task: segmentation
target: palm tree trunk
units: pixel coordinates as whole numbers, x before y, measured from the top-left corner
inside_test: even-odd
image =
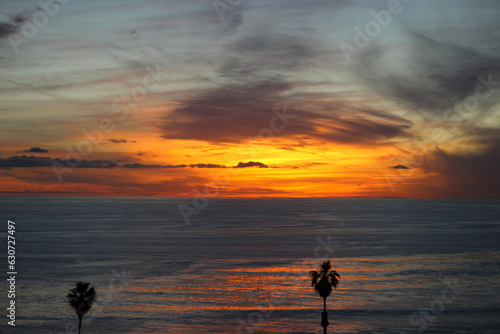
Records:
[[[78,334],[82,333],[81,332],[81,329],[82,317],[79,317],[79,327]]]
[[[324,334],[328,333],[327,332],[327,328],[329,324],[328,320],[328,316],[326,311],[325,310],[322,314],[322,319],[321,324],[324,329]]]
[[[326,297],[324,297],[324,310],[322,314],[322,318],[321,325],[323,326],[324,330],[324,334],[327,334],[327,327],[329,324],[328,319],[328,315],[326,309]]]

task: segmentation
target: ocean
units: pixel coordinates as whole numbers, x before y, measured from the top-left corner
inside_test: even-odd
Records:
[[[77,281],[89,282],[97,291],[97,300],[91,313],[84,317],[81,333],[324,333],[320,324],[323,301],[311,287],[308,273],[328,258],[341,277],[339,286],[327,300],[330,333],[466,333],[483,334],[500,333],[500,200],[374,199],[210,199],[186,224],[178,204],[193,206],[191,198],[71,197],[0,197],[0,211],[3,222],[0,238],[4,256],[3,276],[7,278],[7,220],[15,221],[16,255],[16,327],[7,324],[8,285],[3,278],[1,302],[3,313],[0,333],[30,333],[63,334],[77,333],[77,317],[65,298]]]

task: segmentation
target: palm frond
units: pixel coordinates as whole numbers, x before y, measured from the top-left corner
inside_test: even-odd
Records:
[[[67,296],[68,301],[71,307],[80,318],[89,312],[93,304],[96,299],[96,292],[94,288],[90,287],[89,289],[90,283],[77,282],[75,288],[71,289]]]
[[[320,266],[321,271],[326,275],[330,270],[331,268],[330,260],[326,260],[328,261],[323,261],[323,262]]]
[[[84,294],[84,298],[92,305],[96,298],[96,293],[94,288],[92,286],[91,288],[87,290]]]
[[[339,275],[335,270],[331,271],[329,275],[331,284],[335,289],[338,285],[339,283],[338,276],[340,279],[340,275]]]
[[[319,272],[315,271],[310,271],[310,276],[312,280],[311,283],[312,288],[316,283],[317,283],[318,279],[321,275]]]
[[[335,270],[331,270],[331,264],[330,260],[324,260],[319,266],[319,270],[313,270],[308,273],[311,278],[311,285],[321,297],[326,298],[330,295],[334,288],[338,287],[340,275]]]
[[[333,290],[329,280],[327,276],[323,276],[314,286],[315,289],[319,294],[322,298],[327,298]]]

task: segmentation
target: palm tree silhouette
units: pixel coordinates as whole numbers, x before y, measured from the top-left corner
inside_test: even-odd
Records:
[[[310,276],[312,280],[311,285],[319,294],[324,300],[324,309],[322,315],[322,319],[321,324],[324,328],[324,333],[327,334],[326,328],[329,324],[326,309],[326,298],[330,295],[334,288],[336,288],[339,283],[338,279],[340,276],[335,270],[331,270],[330,259],[322,263],[319,267],[319,271],[314,270],[310,272]]]
[[[95,288],[91,287],[89,289],[90,283],[77,282],[75,288],[71,289],[67,297],[70,305],[77,315],[79,319],[79,329],[78,334],[80,334],[81,330],[81,325],[83,316],[89,312],[96,298]]]

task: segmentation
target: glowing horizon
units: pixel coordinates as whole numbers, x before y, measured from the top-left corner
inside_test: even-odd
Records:
[[[200,192],[206,196],[229,197],[402,197],[425,198],[500,198],[500,118],[499,69],[497,2],[487,2],[480,7],[463,0],[451,3],[380,1],[371,3],[327,2],[242,2],[228,12],[207,4],[157,0],[88,3],[77,1],[45,2],[43,6],[23,2],[5,3],[0,18],[0,101],[0,195],[196,196]]]

